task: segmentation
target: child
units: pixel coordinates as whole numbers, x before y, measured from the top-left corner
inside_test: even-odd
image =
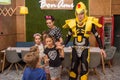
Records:
[[[45,39],[49,32],[47,31],[43,31],[42,33],[42,37],[44,46],[45,46]]]
[[[46,75],[47,76],[47,80],[50,80],[50,77],[49,77],[49,70],[47,69],[48,67],[47,64],[44,64],[44,57],[45,57],[45,54],[43,52],[44,51],[44,47],[45,45],[44,42],[42,43],[41,38],[42,37],[41,34],[37,33],[36,34],[35,33],[33,37],[34,37],[35,46],[37,46],[40,52],[39,54],[41,59],[41,68],[44,68],[45,69]],[[43,35],[45,37],[47,35],[47,32],[43,32]],[[33,48],[31,47],[31,49],[29,49],[33,51],[35,48],[34,48],[34,45]],[[43,44],[44,44],[44,45]]]
[[[45,56],[43,52],[44,50],[43,44],[41,40],[41,34],[37,33],[36,32],[33,36],[34,38],[35,46],[39,46],[38,47],[40,53],[39,54],[42,59],[44,56]]]
[[[46,73],[47,80],[52,80],[50,78],[49,65],[47,62],[44,67],[44,69]],[[42,34],[43,43],[44,47],[46,47],[45,40],[46,36],[48,35],[48,31],[43,31]]]
[[[61,74],[61,58],[59,57],[64,57],[63,45],[62,47],[61,45],[57,46],[55,45],[53,37],[52,38],[50,35],[46,36],[45,40],[46,46],[46,47],[44,51],[45,55],[46,54],[45,58],[45,62],[46,64],[49,60],[49,68],[51,80],[61,80],[60,76]]]
[[[36,52],[31,52],[27,53],[24,57],[24,61],[25,61],[27,65],[27,69],[26,67],[23,74],[22,80],[46,80],[46,74],[44,70],[40,68],[40,63],[39,54],[36,50]]]
[[[39,55],[41,59],[41,66],[44,67],[44,58],[45,54],[42,52],[44,52],[44,48],[43,44],[41,40],[42,35],[38,33],[36,33],[32,36],[34,37],[35,46],[38,46],[39,51]]]

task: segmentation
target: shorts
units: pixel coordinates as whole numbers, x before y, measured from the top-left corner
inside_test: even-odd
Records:
[[[61,66],[57,67],[49,67],[50,75],[51,78],[60,78],[61,74],[61,68],[62,70]]]

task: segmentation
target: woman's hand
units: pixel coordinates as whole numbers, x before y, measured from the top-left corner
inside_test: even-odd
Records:
[[[64,48],[64,44],[63,46],[60,42],[56,42],[55,45],[56,45],[56,49],[63,49]]]

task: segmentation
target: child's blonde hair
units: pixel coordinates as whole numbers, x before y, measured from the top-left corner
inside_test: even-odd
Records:
[[[28,67],[35,68],[36,68],[36,66],[38,63],[39,59],[39,55],[38,54],[40,53],[36,52],[31,52],[27,53],[24,57],[25,58],[23,58],[26,63]]]
[[[35,38],[37,36],[41,36],[39,37],[43,36],[39,33],[36,33],[32,36]]]
[[[39,51],[38,46],[33,46],[30,48],[30,52],[25,55],[24,58],[23,58],[26,63],[28,67],[35,68],[39,60]]]
[[[30,47],[30,52],[39,52],[39,50],[38,46],[34,46]]]

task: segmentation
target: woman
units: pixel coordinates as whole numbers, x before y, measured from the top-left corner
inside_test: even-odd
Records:
[[[45,17],[46,23],[49,29],[49,33],[48,34],[52,36],[53,38],[54,36],[55,42],[57,42],[63,43],[63,41],[61,32],[60,28],[59,28],[54,25],[55,19],[53,16],[49,15],[48,15],[46,16]]]

